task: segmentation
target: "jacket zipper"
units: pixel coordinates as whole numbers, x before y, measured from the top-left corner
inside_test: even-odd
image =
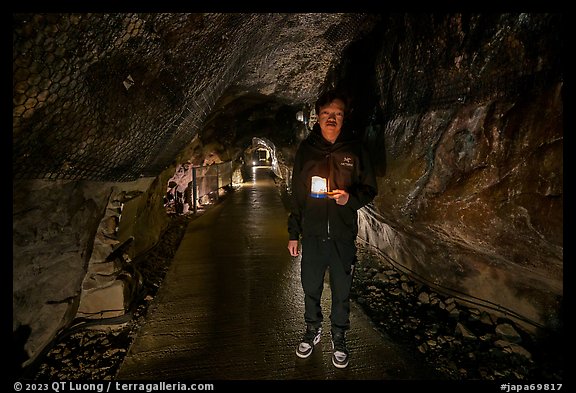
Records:
[[[328,168],[327,191],[332,191],[330,182],[331,178],[331,156],[329,152],[326,156],[327,160]],[[327,224],[327,237],[330,238],[330,219],[329,212],[330,204],[326,203]]]

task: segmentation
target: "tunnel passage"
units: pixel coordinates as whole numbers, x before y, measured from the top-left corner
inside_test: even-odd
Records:
[[[269,167],[276,177],[282,178],[282,175],[276,148],[273,142],[263,137],[252,137],[252,145],[244,150],[243,160],[246,167],[261,167],[259,166]]]
[[[259,165],[250,170],[250,176],[236,192],[230,194],[223,202],[190,223],[158,294],[159,301],[149,310],[146,323],[139,332],[115,376],[116,380],[310,380],[314,380],[437,379],[432,367],[397,344],[375,332],[374,326],[355,304],[351,308],[351,323],[354,327],[348,337],[353,359],[351,366],[344,373],[332,366],[329,332],[330,293],[327,276],[321,304],[326,312],[323,337],[309,359],[299,359],[294,352],[304,326],[299,258],[292,258],[286,250],[285,227],[285,208],[280,198],[272,169]]]
[[[237,160],[254,137],[265,137],[275,145],[282,177],[289,178],[293,154],[314,114],[311,109],[319,92],[328,87],[342,87],[350,93],[354,108],[348,119],[365,143],[378,169],[379,194],[373,209],[362,213],[360,238],[402,270],[446,290],[462,294],[463,302],[474,300],[517,319],[529,331],[558,331],[562,327],[563,269],[563,16],[554,13],[452,14],[278,14],[180,14],[174,13],[56,14],[13,14],[13,332],[26,325],[32,330],[24,346],[31,362],[53,338],[76,318],[79,307],[94,319],[124,314],[128,298],[117,267],[153,246],[168,223],[164,202],[168,181],[187,160],[196,165]],[[125,244],[130,244],[122,261],[107,258]],[[105,289],[109,303],[97,303]],[[89,295],[95,302],[82,303]]]

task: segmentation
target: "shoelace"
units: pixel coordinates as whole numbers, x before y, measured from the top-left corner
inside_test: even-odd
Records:
[[[310,330],[308,329],[305,334],[304,336],[304,340],[302,341],[308,342],[312,342],[317,334],[318,334],[318,331],[316,330]]]
[[[347,352],[346,341],[344,337],[340,336],[336,336],[334,337],[333,338],[334,348],[337,352],[338,351],[346,353]]]

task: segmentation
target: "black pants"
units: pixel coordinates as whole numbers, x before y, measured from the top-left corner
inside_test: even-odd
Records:
[[[330,319],[332,332],[344,332],[350,328],[349,316],[350,312],[350,304],[349,299],[352,282],[354,266],[356,259],[356,246],[354,240],[337,240],[333,238],[304,237],[302,241],[301,280],[304,292],[305,310],[304,316],[306,324],[317,327],[321,325],[323,318],[321,303],[325,272],[329,269],[329,274],[331,293],[331,310]]]

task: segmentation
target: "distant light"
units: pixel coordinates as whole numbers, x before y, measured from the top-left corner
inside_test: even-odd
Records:
[[[256,165],[256,161],[253,161],[252,165],[255,166]]]
[[[301,122],[304,122],[304,115],[302,111],[300,111],[296,113],[296,119]]]

